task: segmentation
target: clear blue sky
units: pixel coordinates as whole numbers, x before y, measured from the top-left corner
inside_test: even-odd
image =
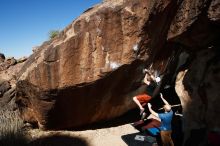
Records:
[[[96,4],[101,2],[103,0],[0,0],[0,53],[4,53],[6,57],[13,57],[18,58],[24,56],[29,56],[32,52],[32,47],[41,45],[45,41],[48,39],[48,32],[51,30],[58,30],[56,29],[62,30],[76,18],[85,10],[90,7]]]

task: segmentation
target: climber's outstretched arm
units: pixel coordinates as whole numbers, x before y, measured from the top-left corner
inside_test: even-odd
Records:
[[[154,110],[153,111],[151,107],[153,106],[149,103],[148,104],[148,108],[151,114],[152,114],[157,117],[159,117],[158,112],[157,114]]]
[[[160,96],[165,105],[170,105],[164,98],[161,92],[160,95]]]

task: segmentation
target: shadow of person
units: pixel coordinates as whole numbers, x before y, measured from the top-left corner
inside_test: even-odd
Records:
[[[84,140],[82,138],[69,136],[63,135],[52,135],[54,136],[49,136],[37,139],[29,143],[28,146],[88,146],[88,143]]]
[[[129,146],[152,146],[156,143],[156,139],[154,137],[148,136],[147,135],[143,133],[137,132],[138,133],[134,133],[121,136],[122,140]]]

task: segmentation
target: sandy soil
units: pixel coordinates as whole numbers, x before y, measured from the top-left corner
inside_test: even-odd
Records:
[[[100,129],[93,130],[77,131],[49,131],[33,130],[29,131],[32,140],[38,143],[42,143],[43,145],[46,143],[52,143],[48,141],[52,141],[57,145],[67,145],[88,146],[145,146],[152,145],[147,142],[148,141],[144,141],[136,140],[134,139],[136,135],[141,135],[140,133],[129,124],[124,125],[115,127]]]

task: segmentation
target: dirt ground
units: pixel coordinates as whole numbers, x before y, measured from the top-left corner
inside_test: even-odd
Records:
[[[124,125],[115,127],[100,129],[93,130],[77,131],[43,131],[36,129],[38,130],[30,130],[29,133],[33,141],[31,142],[34,143],[45,145],[65,145],[72,146],[70,145],[85,146],[149,146],[153,145],[146,141],[146,135],[139,133],[139,131],[133,128],[132,124],[128,124]],[[141,140],[135,140],[135,137],[138,138]]]

